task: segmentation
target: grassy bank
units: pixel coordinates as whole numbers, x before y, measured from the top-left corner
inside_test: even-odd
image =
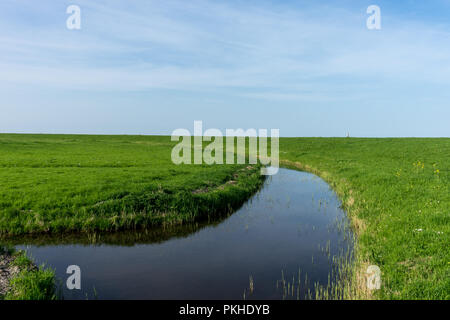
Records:
[[[324,178],[338,193],[351,219],[358,236],[357,249],[358,279],[351,293],[353,297],[368,297],[363,275],[368,265],[376,265],[381,269],[382,289],[369,294],[375,298],[386,299],[450,299],[450,195],[449,190],[450,180],[450,139],[337,139],[287,138],[280,141],[280,151],[284,166],[310,171]]]
[[[166,137],[120,136],[22,135],[2,134],[0,138],[0,237],[37,233],[113,231],[134,229],[164,224],[176,224],[198,220],[230,212],[239,207],[253,193],[259,188],[263,181],[257,166],[239,165],[210,166],[206,165],[174,165],[171,160],[171,149],[176,144]]]
[[[26,255],[25,251],[18,251],[8,248],[0,247],[0,257],[5,258],[0,260],[7,261],[9,262],[7,266],[11,276],[9,280],[9,287],[5,295],[0,295],[0,300],[52,300],[57,299],[55,281],[55,275],[53,271],[42,267],[36,267],[30,259]]]

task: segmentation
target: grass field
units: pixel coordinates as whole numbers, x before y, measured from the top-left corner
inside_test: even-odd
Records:
[[[262,180],[257,167],[242,165],[186,165],[176,166],[171,163],[170,154],[173,144],[169,137],[141,136],[18,135],[1,134],[0,140],[0,233],[2,237],[31,233],[131,229],[165,223],[180,223],[223,213],[235,209],[260,187]],[[376,299],[450,299],[450,198],[449,193],[450,139],[424,139],[282,138],[280,142],[280,156],[284,166],[312,172],[324,178],[340,196],[358,234],[357,251],[359,273],[369,265],[378,265],[382,271],[383,289],[373,294]]]
[[[352,221],[358,235],[357,256],[360,263],[360,272],[364,272],[368,265],[378,265],[382,272],[382,290],[375,294],[375,298],[390,299],[450,299],[450,171],[450,139],[359,139],[353,138],[325,139],[293,138],[280,140],[280,152],[284,165],[309,171],[322,176],[338,193]]]
[[[165,137],[29,135],[0,135],[0,237],[43,232],[91,231],[111,231],[185,222],[229,212],[238,207],[259,188],[263,181],[257,166],[239,165],[210,166],[185,165],[177,166],[171,163],[171,149],[175,144]]]

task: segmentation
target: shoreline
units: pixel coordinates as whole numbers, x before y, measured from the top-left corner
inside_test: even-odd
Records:
[[[172,194],[160,190],[149,194],[135,195],[128,200],[131,207],[145,204],[141,211],[133,210],[128,212],[117,210],[115,206],[109,206],[111,201],[104,201],[88,207],[93,210],[88,218],[76,218],[78,211],[75,212],[74,217],[62,217],[46,223],[32,223],[28,230],[24,229],[29,220],[25,219],[18,224],[15,231],[0,228],[0,240],[6,242],[12,238],[18,238],[22,236],[32,236],[55,235],[69,233],[75,233],[86,234],[100,232],[113,233],[123,231],[133,231],[163,226],[164,227],[199,222],[232,213],[240,207],[263,186],[266,177],[259,174],[260,166],[256,165],[249,165],[235,171],[230,179],[217,186],[191,190],[186,190]],[[114,216],[110,212],[120,212]],[[105,216],[106,212],[110,216]]]
[[[304,164],[297,161],[282,159],[280,162],[280,167],[288,168],[294,170],[302,171],[311,173],[323,179],[336,194],[341,202],[342,208],[346,214],[354,233],[356,240],[361,236],[366,228],[364,221],[357,217],[358,208],[355,204],[358,199],[354,197],[354,192],[347,182],[340,181],[332,177],[328,172],[322,171],[309,165]],[[370,263],[363,261],[360,252],[357,241],[355,241],[353,249],[354,257],[354,262],[344,261],[339,269],[342,274],[350,273],[350,279],[344,279],[335,285],[342,287],[344,298],[346,300],[371,300],[376,299],[371,291],[366,287],[366,277],[365,270]]]
[[[56,294],[56,284],[54,271],[43,267],[39,267],[27,256],[25,251],[21,250],[17,251],[14,249],[0,247],[0,300],[54,300],[58,298]]]
[[[20,271],[18,266],[11,265],[15,260],[14,256],[8,252],[0,253],[0,297],[6,296],[10,289],[10,283],[11,279],[18,275]]]

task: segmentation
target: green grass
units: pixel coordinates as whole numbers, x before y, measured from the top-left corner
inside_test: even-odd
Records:
[[[378,265],[382,272],[382,290],[373,293],[375,298],[386,299],[450,299],[450,174],[450,139],[361,139],[351,138],[333,139],[287,138],[280,141],[281,158],[285,160],[284,165],[310,171],[323,177],[338,193],[353,222],[358,238],[356,255],[359,263],[360,273],[364,273],[368,265]]]
[[[232,165],[201,166],[193,165],[174,166],[170,160],[170,150],[174,146],[169,137],[127,136],[26,135],[0,134],[0,233],[3,237],[43,232],[57,232],[131,229],[161,224],[177,224],[218,215],[236,208],[260,187],[262,180],[256,167],[247,171],[246,166]],[[337,192],[350,217],[358,237],[356,252],[357,260],[355,285],[350,297],[367,297],[361,278],[368,265],[378,265],[382,272],[382,290],[370,293],[370,297],[385,299],[450,299],[450,195],[449,191],[450,139],[283,138],[280,142],[280,154],[283,166],[310,171],[324,178]]]
[[[154,225],[183,223],[227,213],[237,208],[260,187],[263,181],[257,166],[231,165],[214,166],[174,165],[171,161],[171,149],[176,144],[166,137],[124,136],[20,135],[1,134],[0,142],[0,236],[5,237],[35,233],[50,233],[74,231],[112,231],[149,227]]]
[[[15,257],[14,261],[10,264],[19,268],[20,272],[10,280],[10,289],[5,296],[0,296],[0,300],[57,300],[55,280],[55,275],[53,270],[47,269],[43,266],[36,268],[31,260],[26,255],[24,251],[15,251],[11,249],[0,248],[1,253],[7,252]]]

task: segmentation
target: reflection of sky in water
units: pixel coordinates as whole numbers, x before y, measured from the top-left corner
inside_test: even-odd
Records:
[[[120,246],[100,245],[94,246],[72,245],[27,246],[28,250],[38,263],[45,262],[56,270],[57,276],[65,281],[67,277],[65,271],[68,265],[75,264],[82,268],[82,291],[64,290],[65,299],[93,297],[94,287],[99,298],[122,299],[241,299],[246,289],[246,299],[279,299],[283,297],[276,284],[281,278],[281,271],[289,280],[300,271],[302,275],[307,274],[309,287],[312,291],[316,281],[326,286],[331,268],[331,258],[349,245],[337,226],[339,220],[345,219],[345,215],[339,207],[339,201],[325,182],[311,174],[281,168],[278,174],[268,178],[263,188],[239,210],[216,226],[208,226],[184,238],[172,238],[161,243],[139,244],[132,246]],[[253,294],[248,293],[250,275],[255,287]],[[301,287],[301,297],[306,292],[304,283]],[[330,256],[322,249],[329,245]]]

